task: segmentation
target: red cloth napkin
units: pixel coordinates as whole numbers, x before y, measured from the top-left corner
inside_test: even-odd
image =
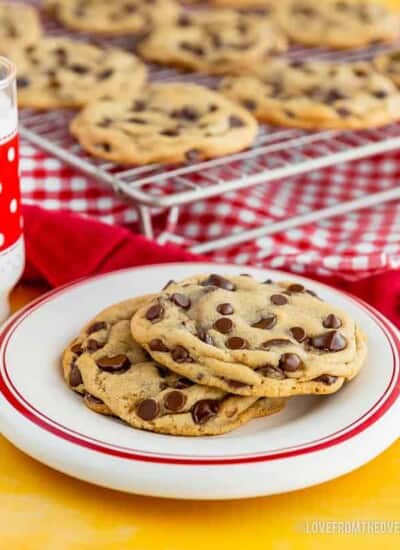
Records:
[[[143,237],[118,226],[104,224],[92,218],[83,217],[66,212],[54,212],[42,209],[36,206],[24,206],[26,251],[27,259],[24,280],[45,282],[51,286],[55,287],[78,278],[132,266],[160,263],[194,261],[206,261],[207,257],[194,255],[175,245],[160,245]],[[393,270],[366,278],[356,282],[344,281],[336,277],[318,277],[319,280],[357,295],[378,309],[400,327],[400,270]]]

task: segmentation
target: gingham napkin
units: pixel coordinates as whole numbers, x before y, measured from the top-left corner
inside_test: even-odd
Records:
[[[262,267],[287,269],[295,272],[321,276],[333,276],[353,280],[400,266],[400,202],[392,202],[340,217],[266,237],[229,249],[222,250],[209,254],[210,259]],[[400,174],[400,153],[391,153],[356,162],[351,162],[282,181],[268,183],[183,207],[180,215],[178,231],[183,238],[183,246],[211,239],[243,229],[255,227],[266,222],[289,218],[294,215],[391,188],[398,185]],[[105,222],[129,226],[135,230],[136,213],[134,208],[114,195],[111,189],[92,181],[24,142],[21,148],[22,189],[24,203],[39,205],[50,210],[65,210],[94,217]],[[155,226],[160,233],[164,228],[165,216],[159,214],[155,220]]]

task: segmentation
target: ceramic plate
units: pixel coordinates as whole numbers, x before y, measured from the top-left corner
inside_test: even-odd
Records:
[[[59,369],[60,352],[86,322],[104,307],[129,297],[157,291],[170,279],[177,280],[199,272],[217,272],[223,274],[236,274],[244,270],[236,266],[185,263],[161,265],[130,269],[75,282],[41,297],[11,318],[0,333],[0,427],[5,437],[34,458],[56,469],[81,479],[104,486],[129,492],[175,498],[218,499],[238,498],[278,493],[306,487],[337,477],[362,465],[387,448],[400,434],[399,416],[400,412],[399,334],[390,322],[365,303],[321,284],[280,272],[245,268],[259,280],[283,278],[297,281],[316,291],[320,296],[346,310],[361,326],[369,340],[368,360],[360,375],[336,394],[328,397],[312,396],[292,398],[283,412],[268,418],[255,420],[230,434],[214,437],[187,438],[160,435],[133,429],[116,420],[95,414],[84,407],[80,397],[66,388]]]

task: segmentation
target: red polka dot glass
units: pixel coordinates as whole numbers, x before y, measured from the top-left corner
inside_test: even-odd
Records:
[[[16,92],[16,73],[15,66],[7,59],[0,57],[0,322],[4,320],[9,311],[8,302],[9,293],[20,277],[22,273],[24,262],[24,250],[22,230],[23,225],[21,213],[19,175],[19,150],[17,126],[18,122],[18,114]]]

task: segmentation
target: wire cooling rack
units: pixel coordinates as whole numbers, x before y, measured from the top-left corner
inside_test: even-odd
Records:
[[[170,230],[178,226],[179,206],[219,195],[223,201],[223,193],[269,182],[285,186],[284,178],[340,163],[390,151],[400,147],[400,123],[390,125],[383,128],[356,132],[348,131],[324,131],[314,132],[263,125],[253,147],[243,152],[208,161],[177,166],[153,165],[127,168],[93,158],[86,153],[69,134],[68,125],[74,113],[66,111],[38,112],[31,110],[23,110],[20,115],[21,122],[20,131],[21,136],[99,182],[111,186],[115,192],[132,201],[137,209],[143,233],[148,237],[153,237],[152,216],[154,209],[170,209],[168,229],[158,237],[160,241],[179,241],[179,235]],[[400,189],[395,189],[298,216],[286,220],[193,246],[192,251],[207,252],[284,230],[349,212],[387,201],[400,198]],[[327,58],[343,61],[370,59],[376,54],[394,47],[374,45],[368,48],[342,52],[334,52],[318,49],[295,48],[288,54],[294,59]],[[207,85],[213,84],[214,79],[205,75],[181,73],[174,70],[150,66],[151,79],[159,81],[184,80]],[[66,34],[65,30],[45,20],[47,31],[51,34]],[[96,41],[116,44],[123,47],[130,44],[123,39]],[[87,35],[79,34],[77,38],[88,39]],[[29,3],[38,4],[37,0],[33,0]]]

